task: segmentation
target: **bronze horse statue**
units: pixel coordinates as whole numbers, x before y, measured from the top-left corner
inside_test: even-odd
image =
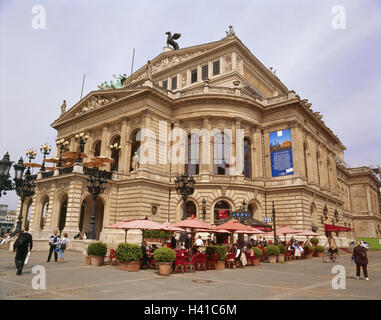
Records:
[[[181,34],[177,33],[176,33],[172,35],[171,36],[171,32],[164,33],[168,35],[167,39],[167,43],[168,47],[170,45],[172,46],[174,50],[178,50],[179,48],[178,44],[175,40],[179,39],[181,36]]]

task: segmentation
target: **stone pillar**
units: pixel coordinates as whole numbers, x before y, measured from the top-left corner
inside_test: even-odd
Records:
[[[101,146],[101,150],[100,155],[102,156],[106,156],[106,152],[108,145],[108,126],[107,124],[103,126],[102,131]]]
[[[263,168],[262,163],[263,165],[263,157],[262,142],[262,138],[261,129],[258,127],[255,128],[254,139],[254,144],[252,147],[253,151],[252,156],[252,162],[251,160],[252,166],[253,178],[257,179],[262,178]]]
[[[370,191],[370,187],[369,185],[365,185],[367,205],[368,211],[368,215],[369,215],[373,216],[374,214],[372,206],[371,195]]]
[[[237,62],[237,57],[236,52],[232,52],[231,59],[232,67],[232,71],[234,71],[238,69]]]
[[[81,205],[82,187],[86,180],[79,178],[74,178],[70,183],[68,194],[68,198],[65,227],[62,232],[66,232],[69,234],[69,238],[72,238],[79,230],[79,222],[81,210]]]
[[[77,143],[75,139],[75,137],[72,137],[70,138],[69,151],[73,151],[76,152],[77,150]]]
[[[213,174],[213,171],[210,171],[211,150],[210,147],[211,147],[210,142],[211,137],[210,136],[211,128],[210,117],[208,116],[204,116],[206,117],[203,117],[202,127],[200,137],[200,167],[201,181],[205,182],[209,182],[210,180],[210,175]]]
[[[294,177],[297,178],[303,177],[305,176],[304,172],[305,168],[304,163],[303,140],[303,137],[302,128],[295,123],[297,122],[293,122],[289,124],[291,129],[292,149],[293,162],[294,170]]]
[[[89,136],[89,138],[84,147],[84,153],[88,156],[85,161],[90,161],[90,152],[93,142],[93,135],[94,133],[90,130],[89,129],[87,133]]]
[[[121,136],[120,144],[121,148],[120,153],[120,159],[118,171],[122,172],[123,173],[128,173],[129,169],[129,165],[127,162],[127,143],[129,132],[128,123],[128,119],[123,117],[122,121]]]

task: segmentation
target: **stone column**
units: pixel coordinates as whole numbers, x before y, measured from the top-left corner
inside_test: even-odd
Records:
[[[368,215],[371,215],[371,217],[374,213],[372,207],[372,203],[371,198],[370,189],[369,185],[365,185],[367,205],[368,211]]]
[[[127,162],[127,142],[129,133],[128,120],[127,118],[122,118],[121,138],[120,143],[121,148],[120,153],[119,171],[123,173],[128,173],[129,169],[129,165]]]
[[[88,159],[85,161],[90,161],[90,152],[93,142],[93,135],[94,133],[90,130],[89,129],[87,133],[89,136],[89,138],[84,147],[84,152],[88,157],[84,159]]]
[[[72,137],[70,138],[69,151],[73,151],[76,152],[77,150],[77,143],[75,139],[75,137]]]
[[[232,52],[231,59],[232,67],[232,71],[234,71],[238,69],[237,62],[237,57],[236,52]]]
[[[210,133],[211,128],[210,117],[206,115],[203,119],[201,132],[200,139],[200,167],[201,181],[206,182],[210,181],[210,175],[214,171],[210,171],[210,162],[211,158],[210,156],[211,152],[210,147],[210,138],[211,140]]]
[[[102,156],[106,156],[106,152],[108,145],[108,126],[107,124],[103,126],[102,131],[101,146],[101,150],[100,155]]]
[[[86,183],[85,179],[78,178],[74,178],[70,183],[68,194],[68,199],[66,217],[65,228],[64,226],[63,232],[67,232],[69,234],[69,238],[72,238],[79,230],[79,222],[81,210],[81,203],[82,187],[84,183]]]
[[[304,163],[303,140],[303,137],[302,128],[295,122],[291,122],[293,123],[290,123],[292,142],[292,154],[293,158],[294,176],[296,178],[304,177],[305,176],[304,172],[305,168]]]
[[[263,165],[263,158],[262,141],[262,137],[261,130],[258,126],[255,128],[254,139],[254,144],[252,147],[253,150],[251,163],[252,165],[253,178],[258,179],[258,178],[262,178],[263,168],[262,163]]]

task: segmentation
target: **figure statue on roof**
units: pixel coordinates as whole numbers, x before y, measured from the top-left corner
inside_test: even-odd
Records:
[[[167,39],[167,43],[168,47],[170,45],[172,46],[174,50],[178,50],[179,48],[178,44],[175,40],[179,39],[181,36],[181,34],[177,33],[176,33],[172,35],[171,36],[171,32],[164,33],[168,35]]]
[[[146,72],[146,76],[147,74],[148,79],[152,79],[151,78],[153,72],[152,69],[152,65],[150,60],[148,60],[147,63]]]
[[[233,29],[233,25],[232,27],[230,24],[229,29],[228,31],[225,31],[227,37],[230,36],[235,35],[235,33]]]
[[[66,112],[66,100],[64,100],[62,105],[61,106],[61,114],[62,114]]]
[[[97,87],[100,89],[119,89],[124,87],[124,83],[127,78],[125,73],[122,75],[118,75],[120,76],[113,75],[113,78],[116,80],[114,84],[113,80],[110,81],[110,84],[106,81],[102,83],[102,84]]]

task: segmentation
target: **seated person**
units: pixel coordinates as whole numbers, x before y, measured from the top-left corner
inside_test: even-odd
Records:
[[[142,250],[143,255],[142,260],[141,266],[145,265],[147,268],[149,264],[149,261],[147,253],[147,245],[146,241],[143,241],[141,248]]]
[[[205,243],[203,243],[201,247],[198,247],[199,254],[200,253],[205,253],[206,249]]]
[[[149,251],[150,253],[154,253],[154,252],[157,248],[156,244],[152,244],[152,245]]]

